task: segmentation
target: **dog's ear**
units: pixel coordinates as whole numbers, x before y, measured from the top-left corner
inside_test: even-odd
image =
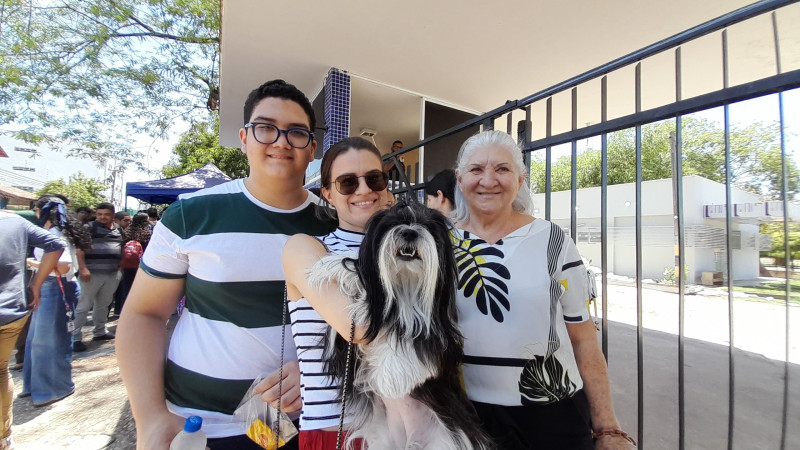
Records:
[[[457,325],[457,315],[456,294],[458,279],[458,269],[455,261],[450,234],[451,227],[449,221],[438,211],[430,209],[426,222],[436,243],[439,262],[439,267],[441,280],[437,285],[436,295],[440,300],[437,306],[439,309],[437,317],[449,322],[440,324],[445,330],[460,336]]]
[[[390,221],[387,217],[387,209],[377,213],[370,221],[367,227],[366,233],[359,251],[359,257],[357,263],[357,271],[364,289],[370,322],[364,336],[365,341],[370,342],[376,338],[383,324],[385,297],[385,291],[382,284],[379,269],[379,253],[382,240],[386,233],[391,228],[385,223]]]

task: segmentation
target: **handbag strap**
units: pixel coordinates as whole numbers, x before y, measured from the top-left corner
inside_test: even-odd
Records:
[[[67,300],[65,290],[62,281],[62,277],[55,268],[53,274],[62,293],[62,298],[65,304],[66,310],[67,312],[71,312],[72,308]],[[38,271],[32,271],[31,275],[29,278],[29,284],[34,280],[34,274]]]
[[[342,388],[342,400],[338,430],[337,437],[336,450],[341,450],[344,421],[347,395],[348,383],[350,377],[351,365],[351,361],[353,350],[353,343],[355,327],[355,322],[351,322],[351,327],[347,350],[345,370],[345,375]]]
[[[282,307],[281,346],[281,351],[279,371],[277,410],[276,419],[273,423],[275,440],[275,449],[279,448],[280,417],[281,409],[282,385],[285,345],[285,332],[287,319],[286,315],[288,307],[288,296],[286,282],[284,288],[284,293]]]

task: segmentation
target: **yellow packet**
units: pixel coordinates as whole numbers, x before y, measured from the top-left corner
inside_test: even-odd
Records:
[[[252,422],[246,433],[249,438],[262,447],[268,450],[277,450],[277,448],[285,445],[285,441],[279,437],[277,447],[275,445],[276,440],[274,431],[261,420],[257,419]]]

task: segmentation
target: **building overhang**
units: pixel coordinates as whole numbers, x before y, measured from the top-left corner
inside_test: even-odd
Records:
[[[331,66],[342,69],[360,77],[403,89],[468,111],[485,112],[503,104],[507,100],[526,96],[648,45],[752,2],[748,0],[677,0],[670,2],[627,0],[608,2],[586,0],[555,2],[546,0],[481,2],[476,0],[445,1],[410,0],[401,3],[354,1],[306,2],[263,2],[255,0],[222,1],[222,15],[220,140],[223,145],[238,146],[237,132],[242,123],[242,106],[248,92],[269,79],[282,78],[296,85],[311,98],[320,92],[325,75]]]

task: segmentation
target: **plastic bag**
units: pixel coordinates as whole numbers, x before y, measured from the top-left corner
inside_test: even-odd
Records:
[[[255,386],[265,378],[261,376],[254,380],[244,397],[234,412],[234,417],[245,424],[245,434],[264,449],[271,450],[276,450],[297,435],[298,431],[286,413],[280,412],[270,404],[261,400],[260,396],[254,393]],[[278,431],[277,446],[275,433],[276,427]]]

